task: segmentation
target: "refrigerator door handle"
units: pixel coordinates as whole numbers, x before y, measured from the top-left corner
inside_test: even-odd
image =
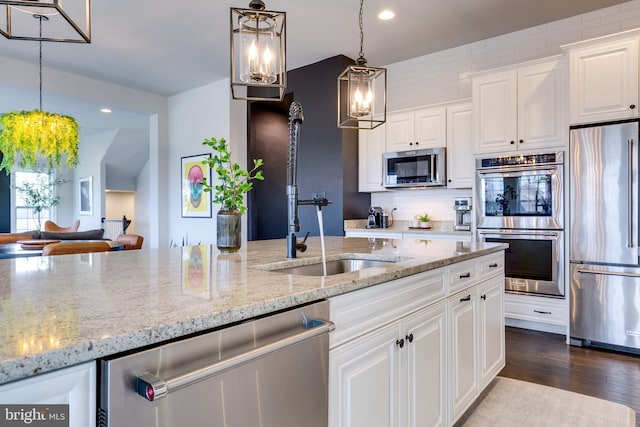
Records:
[[[622,272],[618,272],[602,271],[582,269],[575,270],[579,273],[586,274],[602,275],[611,276],[616,276],[627,277],[640,278],[640,274],[636,273]]]
[[[634,248],[633,229],[633,164],[633,139],[627,139],[628,147],[628,242],[627,246],[630,248]]]

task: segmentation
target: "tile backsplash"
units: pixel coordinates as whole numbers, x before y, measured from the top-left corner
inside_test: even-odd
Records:
[[[384,210],[391,211],[395,206],[397,209],[393,214],[395,220],[412,220],[416,214],[427,213],[435,220],[440,221],[455,221],[455,211],[453,210],[454,198],[461,197],[471,197],[472,189],[412,189],[410,190],[403,190],[371,193],[371,202],[372,206],[381,206]]]

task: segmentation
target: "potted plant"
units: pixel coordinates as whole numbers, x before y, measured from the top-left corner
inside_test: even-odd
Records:
[[[429,228],[431,219],[429,215],[426,213],[422,214],[420,214],[416,216],[416,220],[420,223],[419,227],[422,228]]]
[[[209,146],[214,152],[213,156],[202,162],[215,172],[217,177],[217,184],[211,185],[204,179],[203,184],[204,191],[213,193],[212,203],[220,205],[220,209],[217,213],[217,248],[223,252],[237,252],[241,245],[241,215],[246,213],[245,196],[253,187],[252,180],[264,180],[262,171],[258,170],[263,164],[263,159],[253,159],[253,166],[250,170],[244,169],[236,163],[232,162],[229,147],[225,139],[210,138],[203,141],[203,145]]]

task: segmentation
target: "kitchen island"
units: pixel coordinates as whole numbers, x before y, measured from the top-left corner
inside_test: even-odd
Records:
[[[329,259],[348,254],[357,254],[395,262],[355,272],[325,277],[313,277],[283,274],[269,269],[318,261],[321,255],[319,238],[309,238],[309,249],[291,261],[285,258],[285,240],[248,242],[239,253],[227,255],[210,246],[178,247],[161,249],[0,260],[0,384],[111,355],[155,344],[310,302],[339,295],[503,250],[506,245],[472,243],[462,252],[456,251],[456,241],[397,241],[378,239],[373,243],[361,238],[327,237],[326,242]]]

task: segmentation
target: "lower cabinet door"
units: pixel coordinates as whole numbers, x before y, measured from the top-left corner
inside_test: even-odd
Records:
[[[349,343],[331,350],[329,361],[329,426],[334,427],[394,427],[397,417],[396,409],[398,406],[396,389],[398,381],[398,360],[402,350],[396,342],[400,334],[400,326],[397,322],[369,333]]]
[[[451,365],[449,369],[449,376],[450,423],[454,423],[474,401],[478,392],[478,376],[477,329],[477,291],[475,287],[458,293],[448,298],[448,311],[450,326],[449,337],[450,341],[449,354],[448,360]]]
[[[446,363],[446,323],[445,319],[446,305],[444,301],[436,305],[421,311],[407,318],[403,324],[405,344],[406,361],[403,365],[403,373],[400,377],[406,379],[400,382],[400,399],[407,404],[399,412],[400,418],[399,426],[418,427],[447,426]]]
[[[504,280],[502,276],[498,276],[487,281],[480,285],[478,292],[480,300],[479,305],[480,329],[479,336],[480,358],[480,389],[482,390],[500,371],[505,365],[505,343],[504,304]]]

